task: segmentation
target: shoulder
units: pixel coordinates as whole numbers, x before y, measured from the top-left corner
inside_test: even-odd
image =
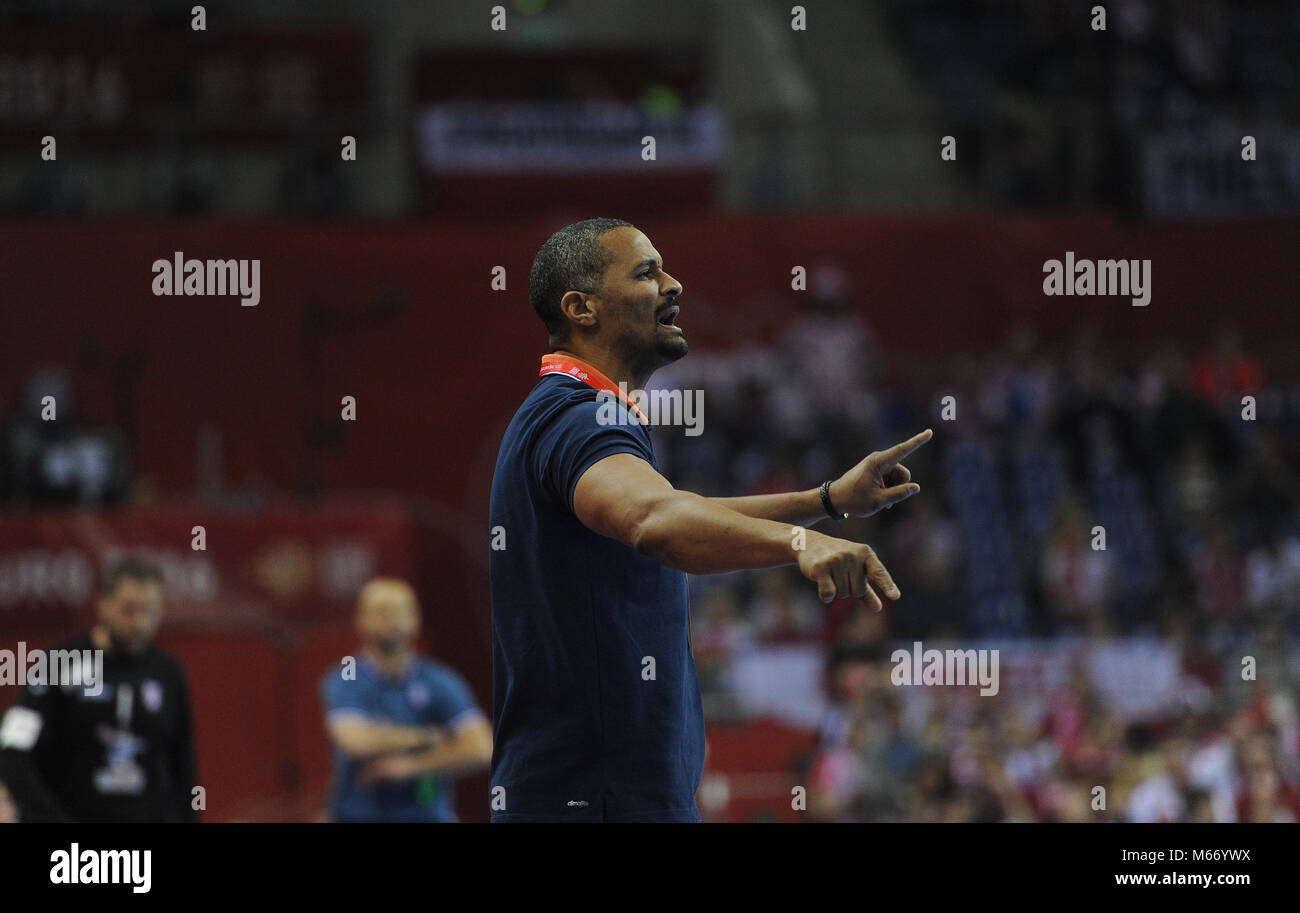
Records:
[[[186,677],[184,666],[178,658],[172,654],[155,645],[150,645],[147,662],[154,667],[157,672],[177,680],[184,681]]]
[[[417,659],[418,676],[425,681],[440,684],[462,682],[462,677],[454,668],[430,657],[422,656]]]
[[[357,656],[348,655],[341,658],[325,668],[320,677],[320,683],[323,688],[339,687],[345,685],[352,687],[358,687],[369,684],[373,677],[368,666]]]
[[[593,408],[596,402],[595,390],[575,379],[557,374],[549,374],[541,377],[525,398],[513,416],[505,433],[504,440],[506,447],[525,444],[556,425],[556,419],[589,402]]]
[[[565,436],[573,435],[588,438],[612,434],[631,438],[644,442],[649,441],[649,428],[636,418],[626,402],[616,392],[595,389],[573,379],[566,378],[556,381],[556,385],[566,384],[566,389],[558,391],[546,401],[546,406],[537,410],[539,429],[544,433],[562,430]]]
[[[559,414],[566,413],[575,408],[594,407],[597,403],[597,391],[580,380],[560,374],[552,374],[541,377],[524,402],[521,410],[525,418],[535,423],[544,423]]]
[[[547,375],[540,379],[539,384],[524,402],[512,423],[511,433],[516,446],[522,446],[528,454],[550,456],[555,451],[567,452],[601,433],[619,425],[619,418],[609,403],[600,401],[598,391],[576,379],[560,375]],[[615,400],[615,407],[622,406]]]
[[[459,671],[435,660],[425,658],[420,677],[432,691],[455,703],[474,704],[476,699],[467,681]]]

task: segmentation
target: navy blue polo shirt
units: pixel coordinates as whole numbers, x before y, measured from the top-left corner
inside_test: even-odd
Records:
[[[494,749],[490,776],[492,821],[564,820],[581,821],[700,821],[694,798],[704,766],[704,725],[699,686],[689,641],[687,577],[613,539],[591,531],[578,520],[572,508],[574,487],[590,465],[613,454],[630,453],[658,468],[648,427],[641,424],[620,404],[574,376],[555,372],[541,377],[508,426],[500,449],[492,486],[490,512],[493,544],[490,557],[494,670]]]

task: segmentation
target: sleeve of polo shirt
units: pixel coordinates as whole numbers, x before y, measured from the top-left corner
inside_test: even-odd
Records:
[[[320,694],[326,720],[348,716],[362,716],[369,717],[373,715],[370,709],[366,705],[360,684],[355,678],[344,679],[341,667],[325,672],[320,683]]]
[[[653,463],[653,455],[632,424],[601,423],[600,418],[610,416],[609,404],[592,401],[577,403],[565,409],[538,434],[530,468],[548,492],[573,510],[573,495],[578,481],[590,466],[604,458],[617,453],[629,453]],[[619,419],[627,419],[627,409],[620,403],[616,404]]]
[[[460,675],[449,669],[440,670],[436,682],[437,686],[432,713],[432,722],[446,727],[454,733],[460,731],[467,723],[485,718],[468,685]]]

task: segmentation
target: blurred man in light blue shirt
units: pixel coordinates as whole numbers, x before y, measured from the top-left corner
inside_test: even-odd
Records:
[[[455,822],[451,777],[487,768],[492,752],[491,726],[463,679],[455,671],[414,651],[420,620],[416,594],[406,582],[391,578],[377,578],[362,588],[355,621],[364,646],[356,660],[346,657],[338,669],[327,672],[321,683],[326,725],[333,747],[334,771],[330,808],[335,820],[343,822]]]

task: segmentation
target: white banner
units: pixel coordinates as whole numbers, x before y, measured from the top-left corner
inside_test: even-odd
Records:
[[[1300,129],[1275,127],[1249,131],[1218,127],[1147,135],[1143,145],[1142,164],[1145,209],[1149,215],[1165,217],[1250,217],[1300,213]],[[1250,145],[1242,142],[1248,134],[1254,138],[1253,160],[1243,160],[1243,153]]]
[[[1167,641],[1145,638],[1093,640],[924,641],[925,649],[997,651],[999,694],[984,700],[1044,705],[1053,695],[1069,687],[1071,674],[1077,668],[1083,670],[1108,706],[1126,720],[1140,720],[1180,712],[1189,696],[1177,648]],[[726,682],[749,714],[769,714],[794,725],[816,726],[827,706],[824,685],[827,656],[823,647],[813,644],[758,646],[736,652]],[[889,649],[913,650],[913,642],[890,642]],[[961,690],[978,695],[978,685]],[[915,691],[930,693],[929,687],[919,687]]]
[[[426,107],[418,116],[417,131],[421,164],[427,170],[439,174],[552,172],[563,173],[634,171],[647,168],[692,169],[717,167],[723,158],[725,129],[720,111],[709,104],[685,108],[671,116],[653,115],[634,105],[602,103],[510,103],[448,103]],[[646,136],[654,138],[654,161],[643,158]]]

